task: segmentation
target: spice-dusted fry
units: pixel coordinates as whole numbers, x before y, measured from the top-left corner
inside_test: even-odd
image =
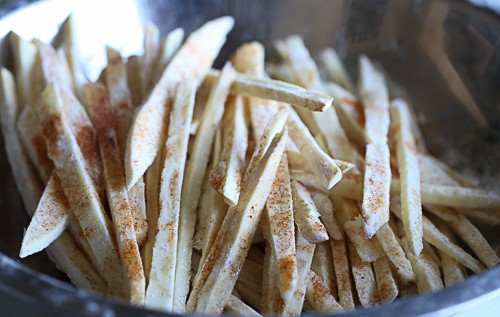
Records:
[[[224,313],[225,312],[236,315],[250,317],[263,317],[259,313],[239,299],[238,298],[234,296],[230,296],[230,297],[224,309]]]
[[[333,99],[324,93],[308,90],[296,85],[285,82],[252,76],[253,75],[238,74],[231,88],[231,94],[266,99],[270,99],[289,104],[316,112],[324,112],[331,106]],[[206,77],[200,90],[206,90],[219,75],[218,71],[212,70]]]
[[[49,155],[53,160],[65,194],[72,210],[80,224],[96,258],[100,267],[99,271],[107,272],[105,278],[112,293],[118,296],[125,296],[125,289],[123,275],[119,258],[113,243],[110,229],[110,221],[104,210],[95,186],[86,169],[81,149],[65,121],[65,116],[62,111],[62,98],[57,84],[49,84],[43,93],[42,103],[38,110],[39,116],[43,127]]]
[[[388,92],[383,75],[377,71],[366,56],[361,56],[359,60],[360,78],[359,86],[360,96],[364,106],[365,120],[365,131],[368,143],[366,147],[365,162],[364,185],[363,192],[362,215],[365,221],[365,233],[368,238],[371,238],[383,224],[387,223],[389,219],[389,203],[391,172],[390,165],[390,155],[387,143],[387,137],[390,119],[389,112],[389,103]]]
[[[335,279],[335,274],[333,264],[333,258],[329,242],[325,241],[316,244],[313,259],[311,266],[311,270],[319,277],[323,285],[332,296],[337,297],[337,287]]]
[[[141,75],[142,90],[146,95],[154,85],[154,75],[156,71],[156,62],[158,58],[160,42],[159,30],[155,24],[151,23],[147,23],[145,28],[144,35],[144,53],[141,57],[142,70]]]
[[[71,212],[68,201],[65,196],[61,191],[61,186],[59,178],[53,173],[45,189],[34,214],[23,238],[19,256],[23,258],[40,251],[46,248],[64,232],[67,227]]]
[[[314,271],[309,271],[307,284],[306,297],[307,302],[311,305],[315,312],[324,313],[335,313],[345,311],[342,307],[335,299],[332,295],[329,290],[324,284],[320,277],[313,272]]]
[[[183,311],[187,297],[189,288],[189,279],[190,261],[192,249],[192,242],[196,221],[196,210],[201,192],[202,181],[206,171],[209,156],[216,130],[222,117],[224,109],[223,105],[226,101],[231,83],[236,73],[229,62],[224,68],[218,82],[214,85],[204,110],[200,123],[199,130],[195,139],[186,169],[182,195],[180,216],[178,249],[177,254],[178,258],[176,272],[176,279],[174,297],[174,311],[179,312]]]
[[[277,172],[266,203],[266,209],[264,217],[267,221],[269,229],[269,234],[268,241],[274,251],[273,258],[277,267],[278,283],[281,296],[286,303],[292,296],[298,280],[298,273],[296,256],[295,241],[294,213],[292,202],[292,192],[288,167],[287,155],[285,152],[280,161]]]
[[[354,92],[354,86],[351,80],[344,67],[342,62],[336,52],[333,48],[326,48],[320,52],[319,56],[331,80],[350,92]]]
[[[299,230],[306,240],[307,240],[311,243],[318,243],[329,239],[326,229],[319,219],[320,215],[307,189],[295,180],[291,180],[291,184],[293,201],[294,217],[295,222]]]
[[[385,304],[390,303],[394,301],[398,295],[398,288],[396,282],[392,273],[389,260],[387,256],[379,258],[373,262],[373,268],[377,282],[377,285],[380,297],[380,303]]]
[[[24,204],[26,210],[30,216],[35,212],[38,202],[42,194],[40,185],[33,167],[26,152],[23,148],[16,130],[16,121],[20,108],[17,100],[15,83],[12,75],[7,69],[3,68],[0,71],[0,116],[2,132],[4,139],[4,144],[8,160],[14,173],[13,174],[15,182]]]
[[[347,242],[350,262],[353,276],[358,296],[359,301],[364,308],[369,307],[375,305],[379,300],[379,295],[377,287],[375,275],[371,266],[369,262],[364,262],[359,258],[358,253],[355,248],[353,244],[348,240]]]
[[[233,17],[223,17],[206,23],[190,35],[186,42],[172,59],[146,101],[140,108],[136,114],[129,135],[125,159],[127,180],[127,184],[129,188],[135,184],[153,162],[162,144],[164,135],[166,131],[166,119],[170,108],[169,104],[175,94],[175,88],[178,82],[186,78],[193,78],[200,81],[204,77],[223,44],[227,34],[234,24]]]
[[[346,310],[350,310],[354,309],[353,286],[352,288],[346,245],[345,239],[334,240],[336,239],[330,239],[330,244],[332,251],[333,259],[333,263],[335,271],[338,288],[338,296],[340,305]]]
[[[221,156],[210,174],[210,180],[212,187],[222,194],[229,205],[236,205],[240,194],[242,177],[245,166],[245,158],[248,140],[248,130],[245,117],[243,101],[241,97],[230,97],[226,103],[226,110],[222,119],[223,133],[223,147]]]
[[[304,159],[308,160],[310,164],[314,169],[315,174],[321,181],[326,189],[330,189],[341,180],[342,174],[340,169],[332,158],[322,151],[315,141],[305,125],[302,122],[296,113],[290,109],[287,123],[290,131],[290,136],[299,149],[301,153],[309,153]]]
[[[155,65],[154,76],[154,82],[158,81],[166,67],[172,58],[181,46],[184,38],[184,30],[181,28],[176,28],[168,33],[162,40],[157,60]]]
[[[177,250],[179,215],[183,177],[189,138],[190,124],[193,112],[196,87],[196,81],[184,81],[179,84],[176,94],[177,96],[172,109],[169,126],[168,136],[164,151],[160,184],[159,207],[159,215],[153,251],[152,263],[146,295],[145,306],[172,312],[174,304],[175,274],[177,259]]]
[[[233,272],[239,272],[249,248],[261,214],[268,196],[286,143],[287,131],[285,129],[274,138],[264,156],[257,163],[255,169],[247,169],[244,186],[238,205],[230,207],[208,257],[197,275],[188,303],[188,309],[199,312],[210,313],[221,313],[222,309],[227,301],[237,276]],[[253,153],[255,158],[260,150],[260,144]]]
[[[384,224],[379,230],[376,235],[376,237],[380,243],[386,254],[388,258],[396,269],[397,272],[404,283],[408,283],[415,280],[415,276],[410,262],[405,255],[404,251],[401,246],[389,224]]]
[[[113,124],[117,119],[115,109],[110,105],[106,88],[101,84],[88,84],[83,87],[83,98],[90,115],[96,127],[98,134],[100,150],[105,174],[107,198],[110,205],[111,214],[114,226],[114,231],[122,264],[125,271],[126,277],[128,284],[128,290],[131,303],[137,305],[143,305],[145,289],[146,285],[143,268],[138,245],[127,191],[125,181],[125,172],[118,142],[117,132]]]

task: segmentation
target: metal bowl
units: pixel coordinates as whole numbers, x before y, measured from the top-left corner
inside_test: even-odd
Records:
[[[37,37],[48,42],[55,34],[58,26],[70,12],[74,11],[79,29],[83,60],[88,78],[95,78],[104,62],[104,43],[110,43],[127,54],[141,51],[143,21],[149,20],[158,25],[163,34],[180,25],[190,32],[206,20],[228,14],[236,17],[236,25],[217,63],[222,61],[243,42],[257,39],[267,45],[269,58],[273,60],[272,41],[290,34],[301,34],[312,52],[327,46],[335,46],[344,58],[352,74],[356,74],[356,59],[361,52],[367,54],[382,66],[391,85],[391,93],[407,97],[416,108],[430,152],[488,188],[500,189],[500,169],[497,162],[500,157],[500,15],[462,1],[402,0],[365,1],[361,0],[292,0],[286,1],[198,0],[138,1],[131,0],[87,1],[52,0],[4,2],[0,7],[0,38],[12,29],[27,38]],[[20,260],[18,254],[24,228],[30,223],[16,189],[4,151],[0,143],[0,169],[4,171],[0,183],[0,209],[3,213],[0,223],[0,300],[2,316],[167,316],[162,314],[137,308],[84,291],[76,290],[42,253]],[[497,316],[500,309],[500,266],[472,277],[461,284],[439,292],[397,301],[389,305],[348,312],[344,316],[420,316],[433,314],[440,316]],[[496,246],[500,240],[496,226],[484,230],[489,241]],[[11,58],[5,42],[0,49],[0,62],[9,67]]]

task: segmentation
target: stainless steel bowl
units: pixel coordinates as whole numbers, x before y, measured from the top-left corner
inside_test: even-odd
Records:
[[[350,71],[355,76],[357,56],[362,53],[369,55],[383,67],[390,82],[392,94],[406,96],[417,109],[422,127],[431,152],[490,189],[500,189],[500,140],[500,15],[462,1],[442,0],[382,0],[376,1],[354,0],[292,0],[286,1],[252,0],[176,0],[154,1],[115,0],[101,1],[95,0],[79,1],[53,0],[49,1],[4,1],[0,8],[0,38],[11,29],[28,38],[35,36],[47,41],[53,37],[59,25],[69,12],[74,11],[81,35],[83,61],[89,78],[94,78],[103,62],[103,43],[108,42],[127,53],[140,52],[143,21],[152,20],[164,33],[180,25],[189,33],[206,20],[228,14],[236,17],[236,25],[219,59],[219,64],[241,43],[252,40],[262,41],[268,49],[268,58],[273,59],[272,40],[292,34],[301,34],[313,52],[325,46],[335,46],[345,58]],[[2,144],[0,144],[0,170],[4,171],[0,181],[0,209],[3,213],[0,223],[0,316],[154,316],[162,314],[131,307],[124,303],[109,300],[91,293],[74,289],[43,253],[21,260],[18,255],[23,232],[29,221],[16,190]],[[397,301],[390,305],[349,312],[344,316],[422,316],[432,314],[438,316],[498,316],[500,312],[500,267],[470,278],[460,285],[432,294]],[[496,227],[486,227],[485,232],[490,242],[497,245],[500,240]],[[3,43],[0,52],[0,63],[10,66],[7,44]]]

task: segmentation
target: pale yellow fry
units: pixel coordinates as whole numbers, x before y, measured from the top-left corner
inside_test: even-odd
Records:
[[[333,99],[329,96],[323,93],[305,89],[296,85],[280,81],[243,74],[238,74],[231,88],[230,94],[274,100],[299,107],[305,109],[316,112],[325,112],[332,104]],[[212,70],[206,77],[200,90],[206,90],[219,75],[218,71]]]
[[[47,184],[54,167],[52,162],[48,156],[42,129],[38,120],[35,107],[31,106],[28,106],[23,108],[17,122],[17,130],[20,140],[21,140],[25,150],[38,173],[39,178],[43,184]]]
[[[237,71],[253,76],[262,78],[265,77],[264,67],[264,63],[265,55],[264,47],[261,43],[257,42],[249,42],[241,45],[231,58],[231,61],[234,65]]]
[[[294,81],[293,73],[287,64],[282,64],[266,63],[265,68],[266,72],[267,72],[271,78],[291,83],[295,82]]]
[[[364,236],[363,227],[363,219],[359,214],[358,216],[344,223],[344,229],[346,233],[349,237],[351,242],[355,248],[360,258],[363,262],[372,262],[384,256],[384,252],[380,245],[376,239],[368,239]],[[348,200],[344,200],[344,208],[357,208],[356,203],[352,201]],[[350,207],[345,206],[350,204]]]
[[[298,274],[295,244],[294,212],[292,202],[292,192],[288,167],[287,154],[284,153],[280,161],[275,179],[272,185],[266,204],[266,211],[264,216],[267,220],[270,232],[268,240],[275,254],[273,257],[277,267],[278,283],[281,296],[286,303],[290,299],[297,284]]]
[[[379,230],[376,235],[376,237],[380,243],[386,254],[389,260],[391,261],[403,282],[407,283],[415,281],[415,276],[410,262],[407,258],[403,250],[389,224],[384,224]]]
[[[343,239],[341,226],[334,215],[335,212],[333,204],[326,194],[320,192],[316,192],[311,194],[316,207],[321,216],[321,220],[329,234],[330,238],[338,240]]]
[[[500,214],[498,213],[494,210],[490,210],[468,209],[457,209],[458,212],[472,219],[478,220],[479,221],[490,226],[494,226],[500,224]]]
[[[224,309],[224,312],[231,313],[229,314],[236,315],[250,317],[261,317],[262,315],[252,308],[236,297],[231,295]]]
[[[297,36],[288,36],[282,43],[283,48],[282,53],[283,57],[289,65],[298,84],[308,89],[322,92],[326,91],[321,82],[317,66],[311,57],[301,37]],[[311,132],[315,134],[321,133],[327,144],[328,150],[333,157],[348,161],[354,161],[354,153],[345,133],[341,126],[334,108],[326,110],[324,114],[301,112],[301,115],[314,123]]]
[[[176,94],[176,99],[172,108],[167,139],[164,149],[161,177],[158,209],[159,213],[156,235],[152,237],[155,241],[153,251],[152,263],[146,295],[145,305],[152,308],[159,309],[169,312],[173,311],[174,304],[175,274],[177,258],[178,232],[182,185],[188,145],[190,125],[194,107],[194,101],[196,90],[196,81],[184,81],[179,84]]]
[[[148,222],[146,208],[146,196],[145,192],[146,190],[144,181],[145,180],[141,179],[128,191],[130,208],[134,223],[134,227],[138,245],[141,247],[147,242],[148,236]]]
[[[418,153],[418,158],[420,173],[421,182],[428,184],[451,185],[459,185],[459,183],[450,176],[441,166],[436,163],[436,159],[426,154]]]
[[[298,182],[299,182],[308,189],[320,191],[323,191],[325,188],[321,182],[316,176],[315,174],[311,173],[301,170],[290,170],[290,178]]]
[[[290,169],[293,170],[299,174],[305,174],[312,178],[305,183],[312,183],[317,184],[313,187],[322,191],[325,187],[321,184],[321,180],[316,178],[314,174],[315,172],[313,166],[312,168],[308,159],[297,150],[291,150],[291,148],[287,148],[287,152],[289,165]],[[349,162],[344,161],[336,159],[333,160],[343,174],[347,173],[355,170],[355,165]],[[297,176],[301,178],[300,181],[305,180],[305,175],[303,179],[302,176]]]
[[[172,59],[147,99],[137,112],[129,134],[125,159],[127,180],[127,184],[129,188],[134,185],[152,163],[162,145],[163,137],[166,132],[166,118],[169,112],[170,104],[174,97],[176,85],[185,78],[191,78],[201,81],[208,71],[213,61],[224,43],[227,34],[234,24],[233,17],[222,17],[206,23],[190,35],[186,42]]]
[[[285,315],[294,316],[298,316],[301,314],[307,289],[308,279],[314,253],[315,248],[315,244],[309,243],[302,235],[299,230],[296,233],[297,266],[298,268],[299,277],[296,288],[291,299],[286,305],[285,311]]]
[[[80,224],[96,258],[100,267],[99,271],[103,271],[111,292],[117,296],[121,297],[125,296],[126,288],[119,258],[113,242],[110,230],[111,226],[110,221],[105,212],[95,186],[87,172],[82,153],[75,137],[71,132],[62,112],[62,100],[60,91],[55,84],[49,84],[43,93],[42,104],[37,111],[44,129],[49,155],[53,160],[65,194],[72,210]]]
[[[242,300],[252,307],[259,307],[262,299],[261,298],[261,294],[252,290],[245,285],[245,284],[238,282],[237,281],[234,288],[242,298]],[[230,295],[228,301],[234,296]]]
[[[422,251],[422,204],[421,189],[420,172],[415,141],[411,129],[411,122],[409,109],[407,104],[402,99],[396,99],[391,104],[391,117],[396,130],[398,170],[400,175],[401,193],[401,202],[404,228],[412,252],[417,255]]]
[[[307,153],[308,155],[304,156],[304,159],[308,160],[310,164],[314,169],[315,174],[319,178],[326,189],[330,189],[341,180],[342,176],[341,170],[336,164],[334,160],[323,151],[321,149],[317,144],[305,125],[302,122],[296,113],[292,110],[290,110],[287,123],[290,132],[290,136],[299,149],[301,153]]]
[[[145,94],[142,90],[141,70],[142,70],[141,60],[139,56],[133,55],[128,57],[126,64],[127,74],[127,82],[131,95],[132,104],[134,108],[140,106],[143,100]]]
[[[145,27],[144,36],[144,41],[143,45],[144,49],[144,53],[141,57],[141,66],[142,91],[147,94],[154,85],[155,84],[154,80],[156,71],[156,62],[158,58],[160,42],[160,35],[159,30],[155,24],[148,22]]]
[[[309,271],[307,284],[306,295],[305,295],[307,302],[311,305],[315,312],[332,314],[345,311],[342,307],[334,298],[329,290],[324,284],[321,278],[312,271]]]
[[[10,32],[9,35],[10,44],[12,51],[14,64],[16,85],[18,102],[19,102],[19,110],[22,110],[25,105],[32,105],[37,99],[40,92],[39,84],[37,84],[37,79],[35,75],[35,69],[37,54],[37,47],[32,43],[24,39],[14,32]]]
[[[107,90],[103,84],[88,84],[83,87],[82,93],[84,102],[95,125],[98,133],[99,146],[104,168],[106,185],[107,199],[109,203],[114,227],[114,232],[122,265],[126,275],[128,295],[132,304],[142,306],[144,302],[146,282],[135,231],[125,180],[125,172],[116,131],[111,123],[117,118],[113,116],[113,109],[109,102]]]
[[[354,92],[354,86],[345,68],[336,51],[332,48],[326,48],[320,52],[319,56],[331,80],[350,92]]]
[[[311,266],[311,270],[319,277],[323,285],[329,293],[335,297],[337,297],[338,293],[335,278],[335,274],[333,264],[333,258],[329,242],[325,241],[316,244],[316,246]]]
[[[229,62],[223,69],[218,81],[213,87],[201,118],[199,130],[195,139],[185,173],[185,180],[183,186],[180,215],[179,234],[179,239],[177,251],[178,260],[175,274],[176,278],[174,296],[174,312],[184,312],[189,288],[189,284],[190,262],[192,250],[192,241],[196,223],[196,211],[201,192],[202,182],[205,174],[212,145],[216,130],[222,118],[224,109],[224,104],[227,98],[230,86],[236,73]]]
[[[35,212],[38,202],[42,194],[41,188],[33,166],[29,160],[27,153],[23,148],[16,130],[16,121],[19,111],[19,106],[16,95],[16,89],[13,76],[7,69],[2,68],[0,72],[0,117],[5,149],[9,163],[13,172],[14,181],[23,201],[25,209],[30,217]]]
[[[181,46],[184,38],[184,30],[181,28],[176,28],[168,33],[162,40],[160,45],[158,57],[155,65],[154,76],[154,82],[157,82],[160,78],[163,72],[172,58]]]
[[[416,282],[419,294],[438,291],[444,288],[439,267],[439,264],[430,253],[429,246],[424,244],[422,252],[417,257],[412,253],[405,238],[402,238],[401,243],[411,263],[416,276]]]
[[[369,307],[375,305],[379,300],[379,295],[377,287],[376,279],[372,268],[370,263],[364,262],[360,259],[356,250],[353,244],[348,241],[348,248],[349,256],[354,282],[356,288],[359,301],[364,308]]]
[[[461,283],[467,276],[464,267],[454,259],[442,251],[438,251],[440,256],[443,276],[445,287],[449,287]],[[442,221],[436,224],[439,230],[444,234],[454,243],[456,243],[449,228],[448,229],[447,224]]]
[[[271,188],[287,139],[287,133],[286,129],[275,137],[265,154],[259,161],[254,171],[247,169],[245,188],[242,192],[238,205],[230,207],[217,237],[205,262],[197,275],[188,303],[188,310],[198,312],[220,314],[226,302],[237,277],[234,273],[240,270],[249,248],[263,209]]]
[[[318,243],[329,239],[326,229],[319,218],[320,216],[314,203],[307,189],[295,180],[291,180],[291,184],[293,201],[294,219],[299,230],[306,240],[307,240],[311,243]]]
[[[390,263],[388,258],[385,256],[378,259],[373,262],[373,268],[377,282],[377,285],[380,297],[380,302],[383,304],[387,304],[392,302],[395,300],[399,293],[397,284],[391,271]]]
[[[46,248],[64,232],[68,224],[71,211],[67,200],[65,196],[61,191],[61,186],[59,178],[53,173],[45,189],[23,238],[19,256],[23,258],[40,251]]]
[[[104,295],[106,294],[107,288],[106,284],[101,277],[97,274],[95,270],[81,251],[75,242],[68,233],[65,232],[46,249],[50,260],[56,264],[57,268],[64,272],[75,286],[82,289],[91,290]]]
[[[335,271],[338,288],[339,302],[342,307],[346,310],[353,310],[355,307],[353,295],[353,288],[351,282],[350,272],[348,260],[348,256],[346,246],[346,242],[344,239],[340,240],[330,239],[330,244],[332,251],[333,259],[333,263]]]
[[[248,141],[248,128],[246,122],[244,105],[241,97],[230,97],[226,103],[226,110],[222,119],[223,145],[221,156],[211,172],[210,177],[211,186],[224,196],[226,203],[230,205],[236,205],[240,196],[242,176],[245,168],[245,158]]]

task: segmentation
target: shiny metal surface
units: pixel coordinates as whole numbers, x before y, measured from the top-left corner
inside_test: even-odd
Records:
[[[352,75],[356,75],[356,60],[360,53],[367,54],[382,66],[391,84],[391,94],[406,96],[417,109],[430,152],[491,189],[500,189],[500,59],[500,17],[493,12],[475,7],[463,1],[441,0],[381,0],[377,1],[355,0],[251,0],[181,0],[149,1],[115,0],[103,1],[93,0],[81,1],[53,0],[30,3],[23,1],[10,2],[0,7],[0,38],[11,28],[28,38],[35,36],[48,41],[55,33],[58,25],[70,11],[75,10],[82,40],[83,60],[89,77],[94,79],[104,59],[89,57],[103,54],[103,43],[108,42],[127,53],[140,52],[142,21],[150,20],[157,24],[163,34],[180,25],[190,32],[206,20],[226,14],[236,17],[236,25],[219,59],[219,64],[241,43],[252,40],[262,41],[266,45],[270,60],[276,57],[271,46],[273,39],[299,33],[313,52],[327,46],[335,46],[345,59]],[[56,270],[43,252],[20,261],[18,254],[23,232],[29,220],[25,214],[11,175],[2,144],[0,144],[0,209],[3,213],[0,225],[0,316],[38,315],[43,316],[153,316],[153,313],[108,300],[83,291],[78,291],[64,282],[65,276]],[[498,316],[500,311],[500,267],[466,280],[461,285],[436,293],[396,302],[390,305],[347,313],[345,316],[422,316],[432,314],[438,316]],[[498,246],[500,236],[497,228],[486,228],[489,241]],[[10,57],[4,44],[0,51],[0,63],[9,65]]]

